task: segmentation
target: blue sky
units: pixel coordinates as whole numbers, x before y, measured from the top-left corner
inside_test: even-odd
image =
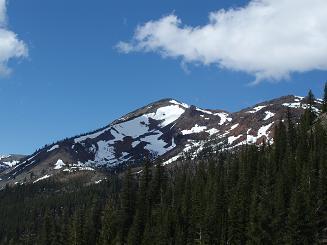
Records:
[[[29,1],[7,1],[7,22],[4,28],[17,34],[16,38],[24,42],[29,54],[19,58],[10,58],[6,64],[12,71],[10,75],[1,75],[0,80],[0,108],[1,114],[0,139],[0,153],[19,153],[28,154],[48,143],[104,126],[113,120],[132,110],[162,98],[171,97],[184,102],[206,108],[227,110],[232,112],[265,100],[288,94],[305,95],[311,87],[317,97],[321,97],[323,85],[327,77],[327,72],[322,69],[318,72],[313,66],[303,71],[299,68],[289,74],[263,76],[256,85],[250,85],[259,75],[238,64],[223,65],[214,61],[206,63],[198,58],[191,59],[188,53],[167,53],[171,48],[160,43],[160,47],[151,47],[150,51],[139,47],[143,41],[132,38],[137,26],[141,26],[150,21],[159,21],[166,16],[177,16],[182,22],[180,29],[208,25],[208,14],[223,8],[227,9],[247,6],[249,1],[206,0],[200,1],[180,0],[151,1],[147,0],[131,1],[121,1],[101,0],[93,1],[59,0],[55,1],[31,0]],[[129,45],[130,49],[126,53],[116,47],[119,41]],[[166,54],[162,56],[162,49]],[[265,67],[265,71],[272,71]]]

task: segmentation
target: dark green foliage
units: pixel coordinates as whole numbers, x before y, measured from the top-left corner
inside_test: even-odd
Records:
[[[49,180],[41,183],[6,188],[0,192],[0,244],[95,244],[99,245],[122,244],[266,244],[317,244],[326,238],[327,216],[327,131],[315,120],[315,116],[310,105],[303,116],[299,125],[295,125],[289,112],[285,124],[281,122],[275,127],[274,145],[246,146],[236,151],[228,152],[207,153],[198,160],[186,160],[175,166],[166,168],[159,164],[152,166],[146,162],[141,173],[137,174],[130,169],[125,172],[124,177],[109,176],[107,181],[86,187],[82,187],[76,183],[66,186]],[[309,93],[308,102],[314,104],[314,96]]]
[[[327,83],[326,81],[324,91],[323,104],[322,111],[323,113],[327,112]]]

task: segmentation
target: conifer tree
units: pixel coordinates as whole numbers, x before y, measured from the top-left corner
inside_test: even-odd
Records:
[[[278,174],[273,194],[273,202],[272,206],[273,210],[272,221],[271,227],[272,225],[272,240],[276,242],[276,244],[284,244],[286,243],[285,239],[285,235],[286,223],[287,213],[285,195],[285,190],[286,184],[284,171],[280,171]]]
[[[306,98],[306,102],[308,105],[307,109],[306,110],[304,115],[305,117],[305,123],[308,124],[304,126],[310,127],[313,123],[313,122],[316,117],[315,113],[313,109],[313,108],[315,104],[315,97],[312,91],[313,90],[309,90],[308,94]]]
[[[133,178],[130,167],[125,173],[123,187],[121,199],[121,207],[120,222],[119,233],[120,231],[119,237],[120,243],[124,244],[127,240],[129,230],[133,222],[133,218],[135,209],[135,195],[133,182]]]
[[[43,228],[40,235],[41,235],[40,239],[42,244],[51,244],[53,243],[55,239],[54,232],[54,225],[53,220],[50,214],[50,211],[48,210],[46,210],[44,217],[44,221]]]
[[[58,243],[61,244],[69,244],[69,224],[68,213],[66,209],[64,209],[63,212],[62,216],[60,220],[61,225],[62,224],[59,230],[57,231],[59,232],[58,237]]]
[[[287,134],[288,148],[290,149],[291,153],[294,153],[296,148],[296,142],[297,137],[296,135],[296,131],[292,117],[292,115],[290,109],[291,108],[287,108],[287,116],[286,114],[287,122]]]
[[[322,108],[322,112],[325,113],[327,112],[327,81],[325,84],[324,91],[323,104]]]
[[[133,224],[130,230],[128,237],[128,243],[131,244],[141,244],[146,223],[151,211],[150,209],[150,205],[149,186],[151,180],[150,165],[149,161],[147,161],[144,166],[141,176],[141,178],[140,185],[137,197],[138,197],[136,205],[136,212],[133,220]]]
[[[163,200],[163,193],[165,190],[166,180],[166,176],[165,169],[162,165],[161,163],[158,163],[155,168],[155,170],[151,185],[150,186],[150,199],[152,203],[156,205],[162,202]]]
[[[285,157],[285,153],[287,149],[287,135],[286,128],[283,122],[281,121],[280,121],[278,126],[275,127],[275,136],[274,141],[275,141],[274,145],[275,153],[275,160],[277,171],[280,168],[284,157]]]
[[[238,187],[237,189],[233,191],[229,205],[228,230],[228,244],[244,244],[246,239],[245,237],[246,235],[246,231],[248,226],[245,225],[245,216],[244,201],[243,192],[242,194]]]
[[[260,201],[259,196],[257,190],[254,190],[252,195],[252,199],[250,207],[250,213],[249,222],[247,228],[247,238],[248,236],[247,244],[261,244],[262,242],[262,235],[263,233],[261,225],[261,215],[258,211]]]
[[[113,200],[109,200],[104,209],[103,214],[102,221],[102,225],[99,237],[98,245],[105,245],[116,244],[117,227],[118,226],[117,221],[117,216],[114,202]]]

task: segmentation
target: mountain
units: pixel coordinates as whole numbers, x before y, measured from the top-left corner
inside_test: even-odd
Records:
[[[0,153],[0,173],[5,170],[15,166],[19,163],[21,159],[22,159],[27,156],[14,154],[5,155],[1,155]]]
[[[89,133],[66,139],[45,147],[20,161],[20,163],[0,173],[0,186],[9,183],[21,183],[25,181],[37,181],[62,172],[69,173],[86,170],[92,171],[97,170],[117,170],[129,164],[137,165],[142,163],[146,160],[153,160],[162,161],[167,164],[175,161],[186,154],[195,157],[205,146],[232,148],[247,144],[255,144],[260,145],[264,140],[273,143],[274,126],[281,120],[285,120],[288,109],[294,122],[298,122],[303,112],[308,106],[304,97],[290,95],[260,103],[237,112],[232,113],[222,110],[201,109],[195,106],[179,102],[173,99],[164,99],[153,103],[127,114],[104,127]],[[319,114],[321,100],[316,100],[316,104],[313,109]]]

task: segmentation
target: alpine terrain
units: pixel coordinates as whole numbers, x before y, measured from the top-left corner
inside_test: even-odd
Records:
[[[164,99],[153,103],[127,114],[111,123],[107,126],[92,132],[66,139],[44,147],[27,157],[15,156],[8,157],[4,156],[0,158],[0,185],[21,183],[41,180],[60,173],[73,173],[77,171],[89,171],[106,170],[115,171],[130,165],[137,166],[147,161],[159,161],[168,164],[186,156],[193,158],[209,147],[214,150],[235,148],[245,144],[254,144],[259,145],[265,142],[270,144],[274,142],[274,129],[279,121],[284,121],[288,114],[297,123],[308,105],[305,97],[290,95],[263,102],[237,112],[232,113],[222,110],[203,109],[171,99]],[[322,101],[318,99],[312,109],[318,114],[321,107]],[[95,177],[95,182],[105,177],[101,175]]]

